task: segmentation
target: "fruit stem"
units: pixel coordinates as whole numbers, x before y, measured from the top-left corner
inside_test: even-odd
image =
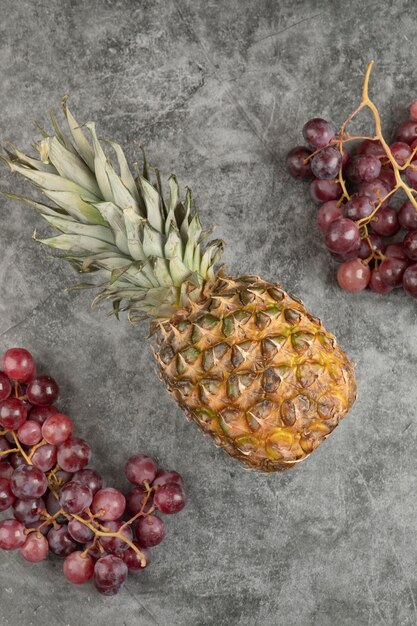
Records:
[[[27,455],[21,446],[16,434],[13,430],[9,432],[11,432],[15,443],[16,447],[26,461],[28,465],[33,465],[33,464],[31,460]]]

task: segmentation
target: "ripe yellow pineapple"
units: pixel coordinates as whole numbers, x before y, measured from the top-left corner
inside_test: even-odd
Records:
[[[272,471],[286,469],[305,458],[327,437],[350,408],[355,398],[356,388],[352,366],[332,335],[308,312],[300,301],[288,295],[281,287],[254,276],[230,277],[214,269],[223,248],[220,240],[203,243],[207,233],[202,230],[198,214],[192,208],[190,189],[181,200],[176,177],[170,176],[168,200],[164,197],[158,171],[153,185],[145,156],[142,170],[132,175],[121,147],[116,143],[97,139],[94,123],[78,124],[64,101],[63,107],[70,133],[66,136],[52,116],[55,133],[52,137],[41,129],[42,138],[36,145],[39,155],[36,159],[11,146],[5,158],[11,169],[24,176],[54,204],[10,194],[10,196],[30,203],[60,235],[38,240],[53,248],[64,250],[63,256],[82,273],[95,273],[102,288],[93,303],[110,300],[115,314],[126,310],[132,323],[150,318],[154,341],[154,352],[161,376],[168,389],[188,416],[224,450],[251,468]]]

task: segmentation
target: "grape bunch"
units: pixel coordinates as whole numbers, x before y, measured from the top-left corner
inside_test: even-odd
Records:
[[[34,563],[44,560],[50,552],[64,558],[63,571],[65,577],[70,583],[81,584],[92,578],[96,590],[105,595],[115,595],[125,581],[129,572],[137,572],[146,568],[150,561],[150,548],[159,544],[165,536],[165,523],[156,513],[173,514],[182,510],[187,502],[181,475],[174,471],[158,470],[155,460],[143,453],[129,458],[125,466],[125,474],[132,487],[126,496],[118,489],[103,486],[103,479],[98,472],[88,466],[92,450],[85,440],[75,437],[73,422],[53,405],[60,391],[55,380],[48,376],[37,376],[35,363],[31,354],[23,348],[13,348],[4,352],[0,374],[0,512],[11,509],[13,517],[0,521],[0,548],[4,550],[18,549],[25,560]]]
[[[368,84],[372,63],[370,63],[365,78],[361,102],[344,123],[338,133],[329,121],[319,118],[310,119],[303,127],[303,136],[308,146],[297,146],[287,155],[287,167],[293,177],[305,180],[311,179],[310,192],[313,199],[320,204],[317,215],[317,224],[323,235],[326,247],[339,265],[337,272],[337,280],[340,287],[348,292],[359,292],[367,287],[381,295],[401,286],[412,297],[417,298],[417,99],[409,106],[409,118],[397,128],[393,142],[388,144],[382,134],[380,117],[376,106],[368,97]],[[348,133],[347,128],[352,119],[365,107],[369,108],[374,116],[375,132],[372,136],[356,136]],[[353,141],[353,149],[349,150],[345,145]]]

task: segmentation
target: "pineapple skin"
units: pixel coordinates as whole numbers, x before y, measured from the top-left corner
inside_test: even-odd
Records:
[[[324,328],[320,320],[312,316],[300,301],[289,295],[277,284],[270,283],[256,276],[231,277],[222,275],[215,282],[207,284],[204,298],[187,309],[181,310],[167,322],[160,323],[154,352],[160,374],[169,391],[186,414],[226,452],[250,468],[269,472],[285,470],[308,457],[333,430],[349,410],[356,398],[356,385],[353,367],[331,333]]]

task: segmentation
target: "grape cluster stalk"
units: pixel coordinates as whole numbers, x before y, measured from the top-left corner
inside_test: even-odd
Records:
[[[369,79],[374,62],[370,62],[366,70],[360,103],[343,123],[338,134],[330,122],[321,118],[313,118],[304,125],[303,134],[308,146],[298,146],[290,151],[287,157],[287,167],[293,177],[306,180],[311,178],[310,193],[315,201],[321,203],[317,216],[317,223],[324,236],[325,245],[339,265],[336,277],[341,288],[350,292],[358,292],[368,287],[375,292],[385,294],[400,286],[412,297],[417,298],[417,99],[409,106],[409,118],[397,128],[394,142],[389,144],[383,135],[379,110],[369,96]],[[371,110],[374,122],[374,133],[368,136],[349,134],[348,126],[363,109]],[[391,202],[397,193],[403,195],[401,207],[392,206]],[[402,240],[391,239],[402,230]],[[347,147],[352,141],[355,150],[351,153]]]
[[[165,523],[156,513],[173,514],[183,509],[186,503],[186,496],[181,476],[176,471],[159,470],[154,459],[144,454],[135,455],[128,459],[124,468],[127,479],[133,486],[125,496],[120,490],[103,486],[103,479],[97,471],[87,467],[91,456],[91,448],[85,440],[75,437],[73,421],[53,405],[58,396],[59,388],[53,377],[36,375],[36,364],[31,354],[23,348],[10,348],[3,356],[0,376],[0,513],[11,508],[14,517],[0,521],[0,550],[19,550],[25,560],[34,563],[44,560],[50,552],[64,558],[63,571],[65,578],[73,584],[83,584],[92,578],[96,590],[105,595],[114,595],[120,590],[130,572],[134,573],[145,569],[150,561],[150,548],[159,544],[165,537]]]

